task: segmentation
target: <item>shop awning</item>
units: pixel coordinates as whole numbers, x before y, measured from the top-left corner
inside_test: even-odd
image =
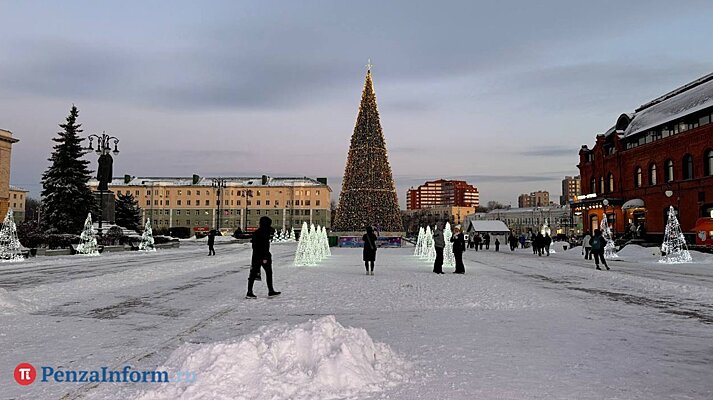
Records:
[[[641,208],[645,207],[645,202],[641,199],[632,199],[627,201],[622,205],[622,209],[624,210],[636,208]]]

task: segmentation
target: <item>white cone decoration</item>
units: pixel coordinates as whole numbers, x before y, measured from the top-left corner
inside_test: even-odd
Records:
[[[426,249],[425,256],[424,258],[429,262],[434,262],[436,257],[435,243],[433,239],[433,234],[429,226],[427,226],[425,236],[424,245]]]
[[[77,249],[77,253],[85,255],[98,256],[99,254],[96,237],[95,238],[96,232],[93,228],[91,213],[89,213],[85,221],[84,228],[83,232],[81,233],[79,246],[78,244]]]
[[[331,255],[331,251],[329,248],[329,243],[326,228],[319,226],[315,227],[313,224],[308,227],[306,222],[304,222],[298,243],[294,261],[294,266],[315,266],[325,258]]]
[[[24,261],[21,250],[21,245],[18,238],[16,226],[14,220],[12,208],[8,210],[0,232],[0,260],[4,262],[9,262]]]
[[[425,237],[425,233],[424,229],[420,226],[417,241],[414,252],[414,255],[418,257],[422,257],[423,255],[423,244]]]
[[[611,230],[609,226],[606,214],[605,214],[602,221],[600,225],[601,233],[602,231],[602,236],[607,242],[604,249],[605,253],[605,258],[618,258],[618,256]]]
[[[139,245],[139,251],[155,251],[154,240],[152,232],[151,224],[150,219],[147,219],[145,225],[140,244]]]
[[[547,218],[545,218],[545,221],[541,228],[541,231],[540,231],[543,236],[547,235],[551,235],[551,229]]]
[[[453,251],[453,243],[450,242],[450,240],[453,235],[451,229],[450,223],[447,221],[444,231],[445,248],[444,249],[444,266],[451,267],[455,267],[455,257]]]
[[[296,237],[294,229],[294,227],[292,227],[290,231],[290,234],[288,240],[291,242],[297,242]]]
[[[689,251],[674,209],[671,205],[668,212],[668,219],[664,235],[664,240],[661,247],[662,257],[659,261],[661,263],[675,264],[680,263],[689,263],[693,261]]]

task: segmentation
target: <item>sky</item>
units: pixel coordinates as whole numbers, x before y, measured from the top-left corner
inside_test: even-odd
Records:
[[[120,154],[115,158],[114,176],[241,176],[254,175],[327,177],[337,199],[364,81],[365,65],[370,58],[380,114],[400,203],[404,206],[406,189],[434,178],[464,179],[478,187],[482,203],[492,200],[517,206],[517,194],[547,189],[555,200],[560,194],[562,177],[577,174],[578,150],[614,124],[617,118],[651,99],[713,71],[713,3],[702,1],[430,1],[164,1],[106,2],[0,1],[3,29],[0,45],[0,128],[10,130],[19,141],[13,146],[11,182],[38,196],[54,137],[73,103],[78,106],[85,134],[106,132],[119,138]],[[96,157],[91,153],[88,157],[96,167]]]

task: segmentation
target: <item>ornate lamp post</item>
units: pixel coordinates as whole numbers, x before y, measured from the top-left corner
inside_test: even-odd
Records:
[[[226,179],[220,178],[212,178],[212,186],[217,189],[217,215],[216,230],[220,232],[221,220],[221,189],[224,189],[226,186]]]
[[[108,184],[112,179],[113,159],[111,155],[112,152],[115,156],[119,154],[118,145],[119,139],[113,136],[108,135],[104,132],[100,135],[96,134],[88,135],[89,143],[87,150],[94,151],[99,155],[98,160],[98,168],[96,178],[98,182],[98,190],[100,194],[100,205],[98,231],[99,236],[102,236],[102,221],[104,216],[103,201],[103,197],[104,191],[108,191]],[[94,146],[94,140],[98,142],[95,150]],[[113,141],[113,150],[110,148]]]
[[[247,232],[247,216],[249,197],[253,197],[252,190],[246,189],[242,191],[241,197],[245,198],[244,219],[244,223],[242,228],[244,233]]]

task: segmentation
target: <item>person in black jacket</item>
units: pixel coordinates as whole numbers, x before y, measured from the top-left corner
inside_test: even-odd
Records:
[[[433,272],[437,274],[444,274],[442,267],[444,259],[444,254],[445,242],[442,223],[437,223],[433,233],[433,239],[436,256],[434,262]]]
[[[366,229],[366,233],[362,236],[362,240],[364,244],[363,253],[363,260],[365,264],[366,271],[366,275],[374,275],[374,266],[376,255],[377,247],[376,243],[377,237],[372,227],[367,225]]]
[[[214,255],[215,255],[214,245],[215,241],[216,231],[213,229],[209,231],[208,236],[208,241],[207,239],[209,250],[209,256]]]
[[[550,254],[550,248],[552,241],[552,239],[548,233],[547,232],[543,238],[543,247],[545,251],[547,256],[551,255]]]
[[[597,229],[594,232],[594,236],[590,239],[591,249],[591,253],[594,258],[596,269],[600,271],[599,262],[600,260],[607,270],[611,270],[608,266],[604,257],[605,248],[607,241],[602,235],[601,230]]]
[[[248,291],[245,298],[257,298],[253,293],[253,284],[260,272],[261,267],[265,270],[265,274],[267,282],[268,291],[268,296],[276,296],[282,292],[275,291],[273,287],[272,272],[272,257],[270,251],[270,240],[275,230],[271,226],[272,220],[266,216],[262,216],[259,221],[259,228],[253,233],[251,242],[253,251],[252,255],[251,266],[248,282]]]
[[[459,274],[465,274],[465,269],[462,257],[465,250],[465,242],[464,235],[460,228],[460,224],[455,227],[454,234],[450,240],[453,244],[453,251],[455,258],[456,264],[454,273]]]

